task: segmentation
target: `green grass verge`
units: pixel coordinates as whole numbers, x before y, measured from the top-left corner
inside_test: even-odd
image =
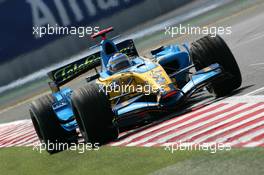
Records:
[[[234,169],[244,166],[247,171],[251,171],[254,174],[263,174],[263,166],[261,166],[263,162],[264,149],[234,149],[230,151],[223,151],[213,154],[208,152],[196,151],[179,151],[172,153],[166,151],[162,148],[113,147],[103,147],[96,151],[88,151],[82,154],[81,154],[76,151],[66,151],[52,155],[50,155],[45,152],[40,154],[39,152],[35,151],[30,148],[18,147],[20,148],[4,148],[0,150],[0,170],[2,174],[14,175],[18,174],[22,175],[41,174],[63,174],[65,175],[72,174],[115,175],[124,174],[128,175],[147,174],[151,173],[158,174],[175,174],[175,171],[180,172],[177,174],[193,174],[190,172],[196,172],[197,175],[200,172],[204,172],[204,174],[212,174],[220,172],[224,175],[230,168]],[[217,163],[222,164],[222,166],[217,167]],[[224,167],[227,170],[220,170]],[[222,163],[226,161],[226,165]],[[250,165],[252,161],[254,165]]]

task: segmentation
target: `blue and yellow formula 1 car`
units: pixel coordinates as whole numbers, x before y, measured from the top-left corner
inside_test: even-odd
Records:
[[[242,79],[239,68],[232,53],[224,41],[220,36],[213,37],[209,35],[202,38],[192,43],[190,47],[186,44],[180,45],[173,45],[163,46],[151,51],[152,57],[146,58],[139,56],[134,44],[133,40],[127,40],[117,43],[106,38],[106,34],[114,29],[108,28],[92,36],[95,37],[101,36],[100,51],[50,72],[48,75],[53,81],[49,83],[52,93],[32,102],[30,110],[30,114],[36,131],[40,140],[45,143],[65,143],[76,142],[78,138],[76,131],[78,127],[85,141],[86,142],[103,144],[114,139],[118,138],[119,130],[123,128],[130,127],[152,119],[154,116],[175,111],[190,98],[192,94],[205,87],[212,93],[219,97],[227,95],[232,91],[240,87]],[[80,89],[75,90],[60,87],[80,75],[95,68],[95,74],[86,78],[87,83],[83,85]],[[47,150],[52,153],[59,150]],[[192,67],[196,70],[191,72]]]

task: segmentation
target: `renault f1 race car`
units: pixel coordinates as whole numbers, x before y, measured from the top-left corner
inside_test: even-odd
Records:
[[[218,97],[225,96],[234,90],[240,87],[242,80],[240,71],[235,59],[229,48],[223,39],[219,36],[213,37],[209,35],[202,38],[194,42],[189,46],[187,44],[162,46],[156,49],[151,51],[152,58],[145,58],[139,55],[132,39],[116,43],[114,40],[106,38],[106,34],[114,29],[112,27],[94,34],[92,38],[103,37],[100,46],[100,51],[47,73],[53,82],[49,83],[52,93],[34,101],[31,105],[29,110],[34,127],[40,140],[45,143],[66,143],[77,142],[78,138],[78,134],[75,130],[78,128],[86,143],[95,143],[104,144],[118,138],[120,129],[136,125],[147,121],[164,113],[169,113],[179,109],[192,95],[202,88],[206,87],[209,92],[214,94]],[[86,78],[87,82],[80,89],[74,90],[67,88],[60,88],[73,79],[84,73],[94,69],[95,74]],[[49,150],[50,153],[58,150]]]

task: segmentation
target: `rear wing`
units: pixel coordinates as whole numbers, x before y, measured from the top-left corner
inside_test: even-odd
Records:
[[[54,86],[61,86],[67,83],[73,79],[84,73],[101,65],[101,61],[100,52],[101,51],[94,53],[87,56],[78,60],[63,66],[52,71],[48,73],[49,78],[54,82],[51,83],[56,85]],[[129,56],[130,57],[134,57],[138,56],[138,53],[132,39],[129,39],[116,44],[117,47],[119,51]]]

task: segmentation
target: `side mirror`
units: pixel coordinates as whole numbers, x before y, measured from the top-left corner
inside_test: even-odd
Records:
[[[153,50],[151,50],[151,54],[154,56],[158,53],[164,50],[164,46],[162,46]]]
[[[48,84],[53,94],[54,93],[61,91],[60,90],[60,88],[58,86],[55,82],[48,82]]]

